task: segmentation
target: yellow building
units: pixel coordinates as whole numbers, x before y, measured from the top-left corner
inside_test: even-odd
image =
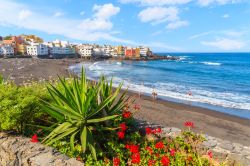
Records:
[[[136,48],[135,51],[135,57],[138,58],[140,57],[140,48]]]
[[[18,44],[17,47],[17,54],[20,55],[27,55],[27,51],[26,46],[25,44]]]
[[[124,47],[122,46],[117,46],[116,50],[117,48],[117,52],[118,56],[124,56]]]

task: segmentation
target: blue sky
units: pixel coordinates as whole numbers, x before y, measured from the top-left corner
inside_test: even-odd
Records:
[[[52,40],[59,39],[77,43],[117,44],[130,45],[144,45],[149,46],[156,52],[250,52],[250,4],[249,0],[115,0],[33,0],[0,0],[0,35],[3,36],[10,34],[35,34],[47,40]]]

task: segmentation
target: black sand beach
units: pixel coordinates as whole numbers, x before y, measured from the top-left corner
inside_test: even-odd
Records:
[[[137,104],[138,102],[142,107],[141,111],[136,113],[135,117],[141,120],[144,120],[149,122],[171,127],[183,128],[183,123],[186,121],[193,121],[195,125],[194,131],[201,133],[203,133],[226,140],[238,143],[245,145],[250,145],[250,120],[237,117],[207,109],[178,103],[170,102],[158,99],[154,100],[150,97],[146,96],[142,96],[140,100],[137,94],[129,91],[129,95],[135,96]],[[18,84],[22,84],[24,82],[44,80],[56,79],[58,75],[68,77],[69,75],[68,66],[78,63],[82,60],[78,59],[63,59],[59,60],[49,59],[32,59],[29,58],[25,59],[0,59],[0,73],[4,75],[4,77],[14,81]]]

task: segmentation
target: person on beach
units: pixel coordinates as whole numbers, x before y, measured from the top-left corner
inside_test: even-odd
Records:
[[[143,93],[139,90],[138,95],[138,96],[140,100]],[[143,86],[143,83],[141,83],[141,86]]]
[[[138,93],[138,98],[140,99],[142,94],[140,90]]]
[[[154,91],[156,90],[153,90],[152,95],[153,99],[156,100],[158,94]]]
[[[187,94],[190,96],[192,96],[193,95],[191,91],[190,90]]]

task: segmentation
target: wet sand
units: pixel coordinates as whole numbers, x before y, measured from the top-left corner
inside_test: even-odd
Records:
[[[195,126],[194,131],[196,132],[203,133],[226,140],[237,143],[250,146],[250,120],[241,118],[207,109],[183,104],[165,101],[160,99],[154,100],[150,97],[144,95],[140,100],[137,94],[129,91],[129,95],[136,97],[136,103],[140,103],[142,107],[141,111],[136,113],[135,116],[138,119],[147,121],[151,123],[160,124],[165,126],[172,127],[183,128],[183,123],[186,121],[190,121],[194,122]],[[72,59],[56,60],[48,59],[44,60],[38,59],[0,59],[0,73],[4,75],[5,78],[10,77],[8,78],[12,80],[18,84],[22,84],[24,82],[22,81],[33,80],[37,81],[42,80],[56,79],[57,75],[69,77],[69,73],[67,69],[69,65],[72,65],[81,61],[82,60],[76,59]]]

